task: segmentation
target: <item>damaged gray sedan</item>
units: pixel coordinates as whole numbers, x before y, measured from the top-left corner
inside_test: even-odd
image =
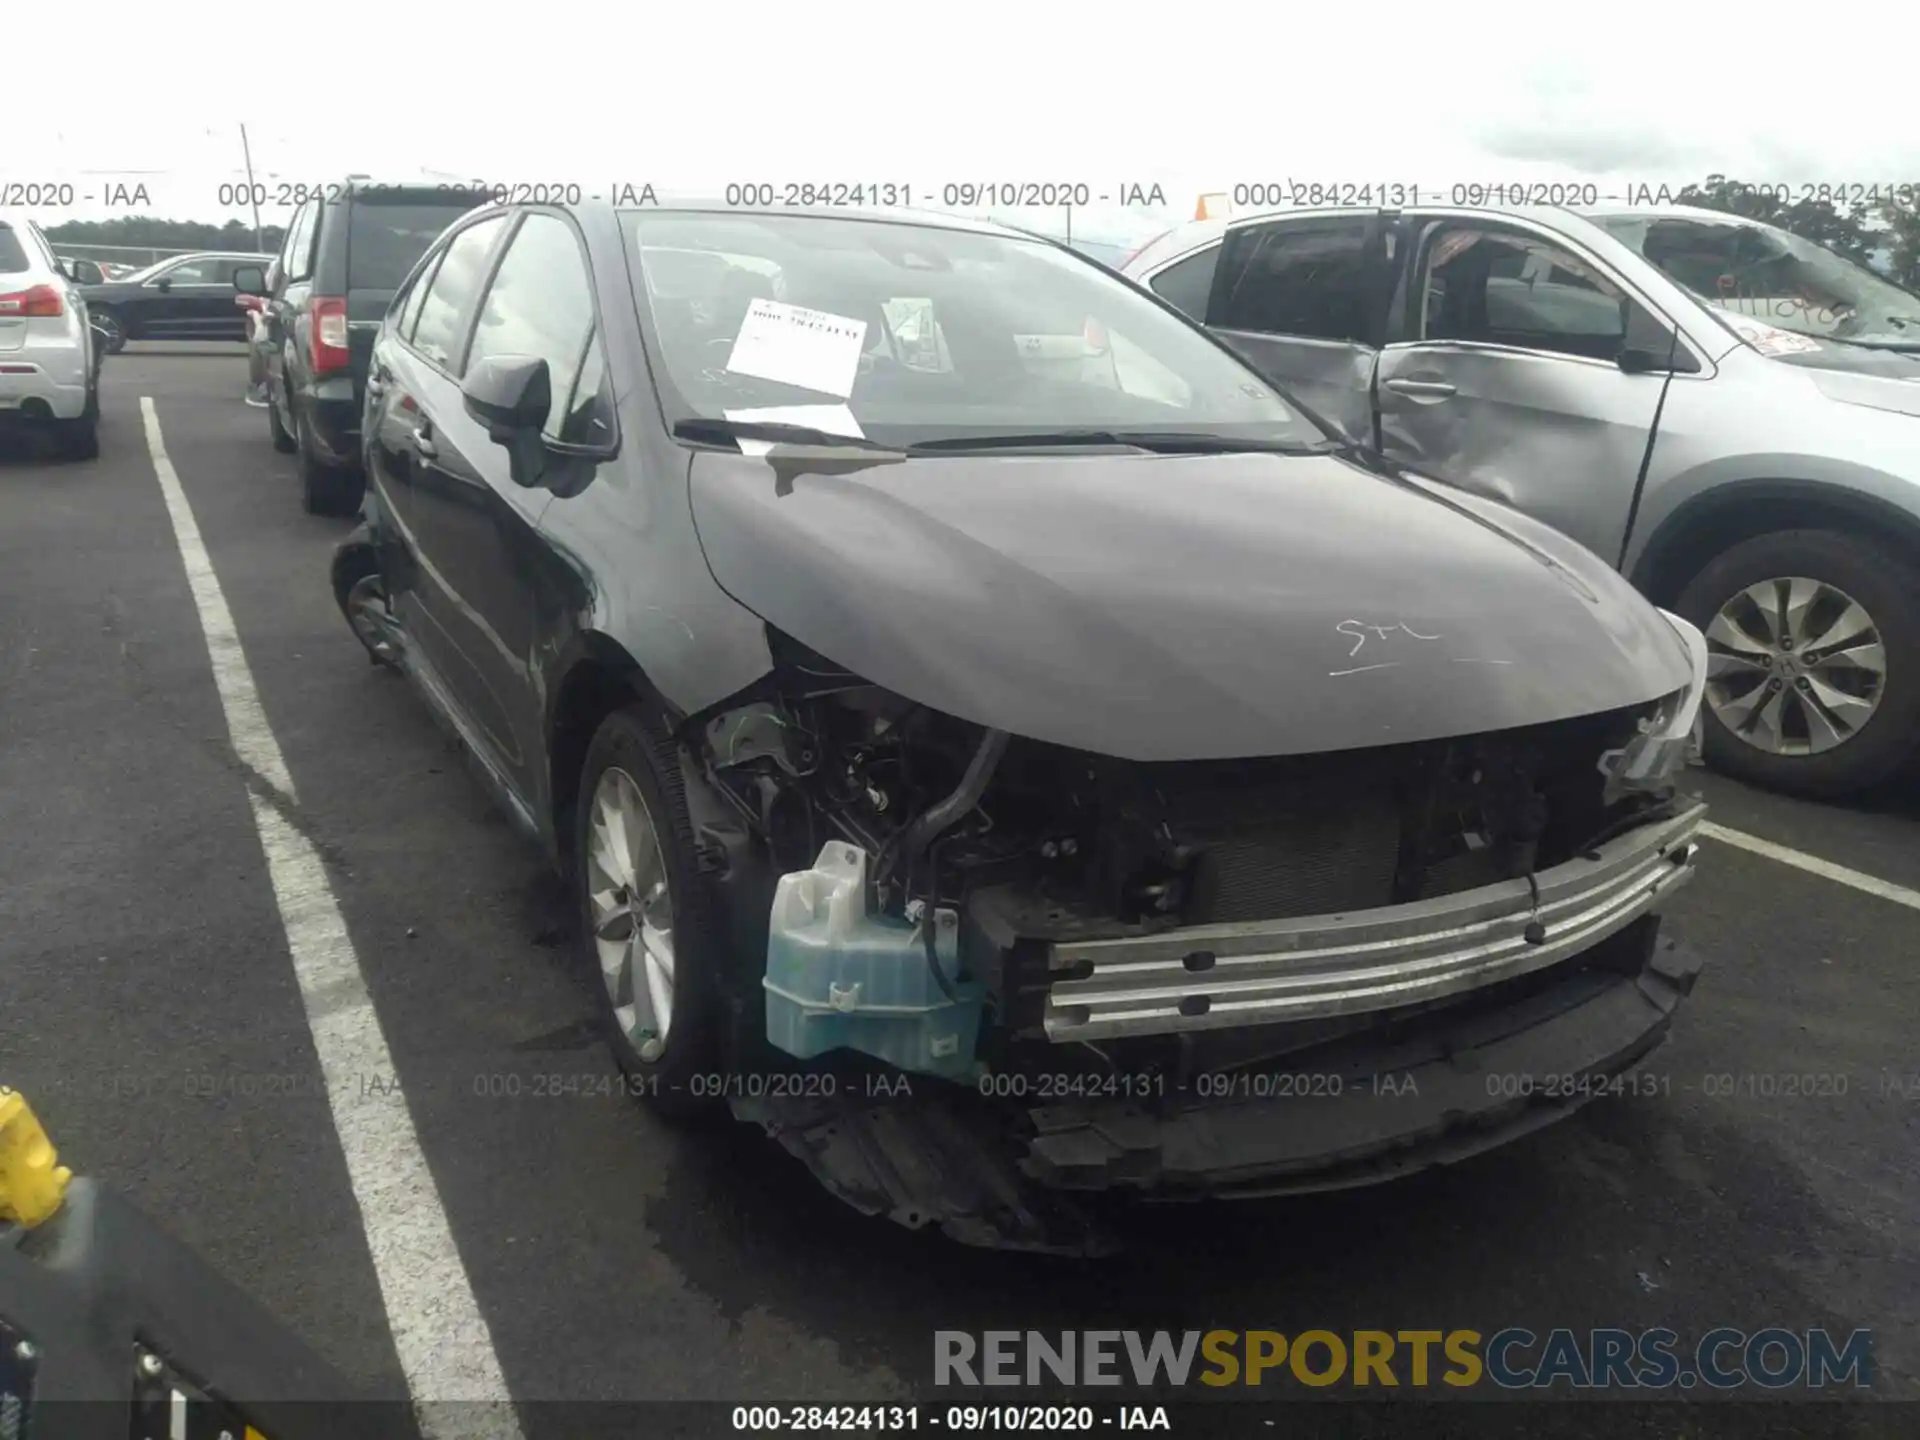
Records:
[[[676,1116],[722,1108],[764,1127],[848,1202],[975,1243],[1085,1253],[1108,1244],[1098,1192],[1164,1199],[1284,1193],[1369,1183],[1485,1150],[1626,1086],[1694,983],[1698,960],[1656,937],[1660,904],[1690,877],[1702,807],[1676,790],[1706,679],[1706,642],[1577,545],[1501,505],[1444,488],[1347,445],[1179,312],[1058,244],[954,216],[593,205],[479,209],[444,234],[396,297],[374,346],[366,412],[367,523],[336,555],[335,595],[373,660],[410,676],[511,814],[570,877],[610,1048],[633,1089]]]

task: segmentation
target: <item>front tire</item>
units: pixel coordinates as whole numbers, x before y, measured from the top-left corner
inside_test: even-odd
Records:
[[[1733,545],[1706,565],[1684,590],[1674,608],[1708,635],[1710,659],[1708,692],[1704,706],[1705,758],[1715,770],[1785,793],[1827,800],[1855,794],[1893,778],[1913,757],[1920,742],[1920,566],[1896,550],[1849,532],[1795,529],[1763,535]]]
[[[584,956],[591,968],[596,1007],[610,1050],[633,1090],[664,1116],[680,1121],[717,1112],[714,1088],[700,1083],[723,1069],[722,1008],[718,983],[721,935],[714,896],[699,871],[674,744],[649,706],[636,704],[615,712],[601,724],[588,749],[575,808],[571,872]]]
[[[376,549],[371,543],[359,542],[343,545],[334,558],[331,577],[337,605],[374,665],[398,671],[401,667],[402,644]]]

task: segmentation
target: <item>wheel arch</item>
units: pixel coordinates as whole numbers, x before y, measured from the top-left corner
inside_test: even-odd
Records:
[[[1650,538],[1629,574],[1633,585],[1657,604],[1671,607],[1687,584],[1715,555],[1740,542],[1777,531],[1797,529],[1833,530],[1892,546],[1920,566],[1920,517],[1886,500],[1861,491],[1824,482],[1781,478],[1745,480],[1718,486],[1685,502],[1666,518]]]
[[[593,736],[608,715],[635,702],[650,702],[671,718],[674,714],[641,666],[619,642],[600,632],[583,632],[573,637],[552,669],[546,709],[547,800],[545,817],[551,858],[564,866],[569,860],[580,777]]]

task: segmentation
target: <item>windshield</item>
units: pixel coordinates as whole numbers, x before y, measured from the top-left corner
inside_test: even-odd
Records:
[[[1725,218],[1598,216],[1596,222],[1678,283],[1693,291],[1711,308],[1807,336],[1866,344],[1912,344],[1920,341],[1920,297],[1817,244],[1772,226],[1731,216]]]
[[[662,394],[672,418],[775,419],[898,445],[1080,430],[1206,435],[1258,444],[1316,444],[1327,435],[1244,365],[1184,320],[1091,263],[1037,240],[889,221],[803,215],[703,213],[648,210],[624,214],[646,286],[648,344],[664,362]]]

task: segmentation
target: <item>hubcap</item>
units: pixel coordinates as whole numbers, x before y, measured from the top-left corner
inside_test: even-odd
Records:
[[[352,586],[348,593],[347,608],[350,624],[369,651],[382,661],[395,662],[398,658],[398,649],[392,633],[391,612],[381,577],[377,574],[363,577]]]
[[[664,1053],[672,1024],[675,964],[671,899],[658,832],[634,779],[619,767],[608,767],[597,782],[588,832],[586,871],[592,930],[601,970],[618,1022],[644,1061],[656,1061]]]
[[[1759,581],[1725,602],[1704,633],[1709,643],[1709,676],[1706,697],[1711,710],[1734,735],[1766,753],[1791,756],[1819,755],[1848,741],[1870,721],[1883,696],[1886,663],[1883,642],[1869,613],[1839,587],[1802,576]]]

